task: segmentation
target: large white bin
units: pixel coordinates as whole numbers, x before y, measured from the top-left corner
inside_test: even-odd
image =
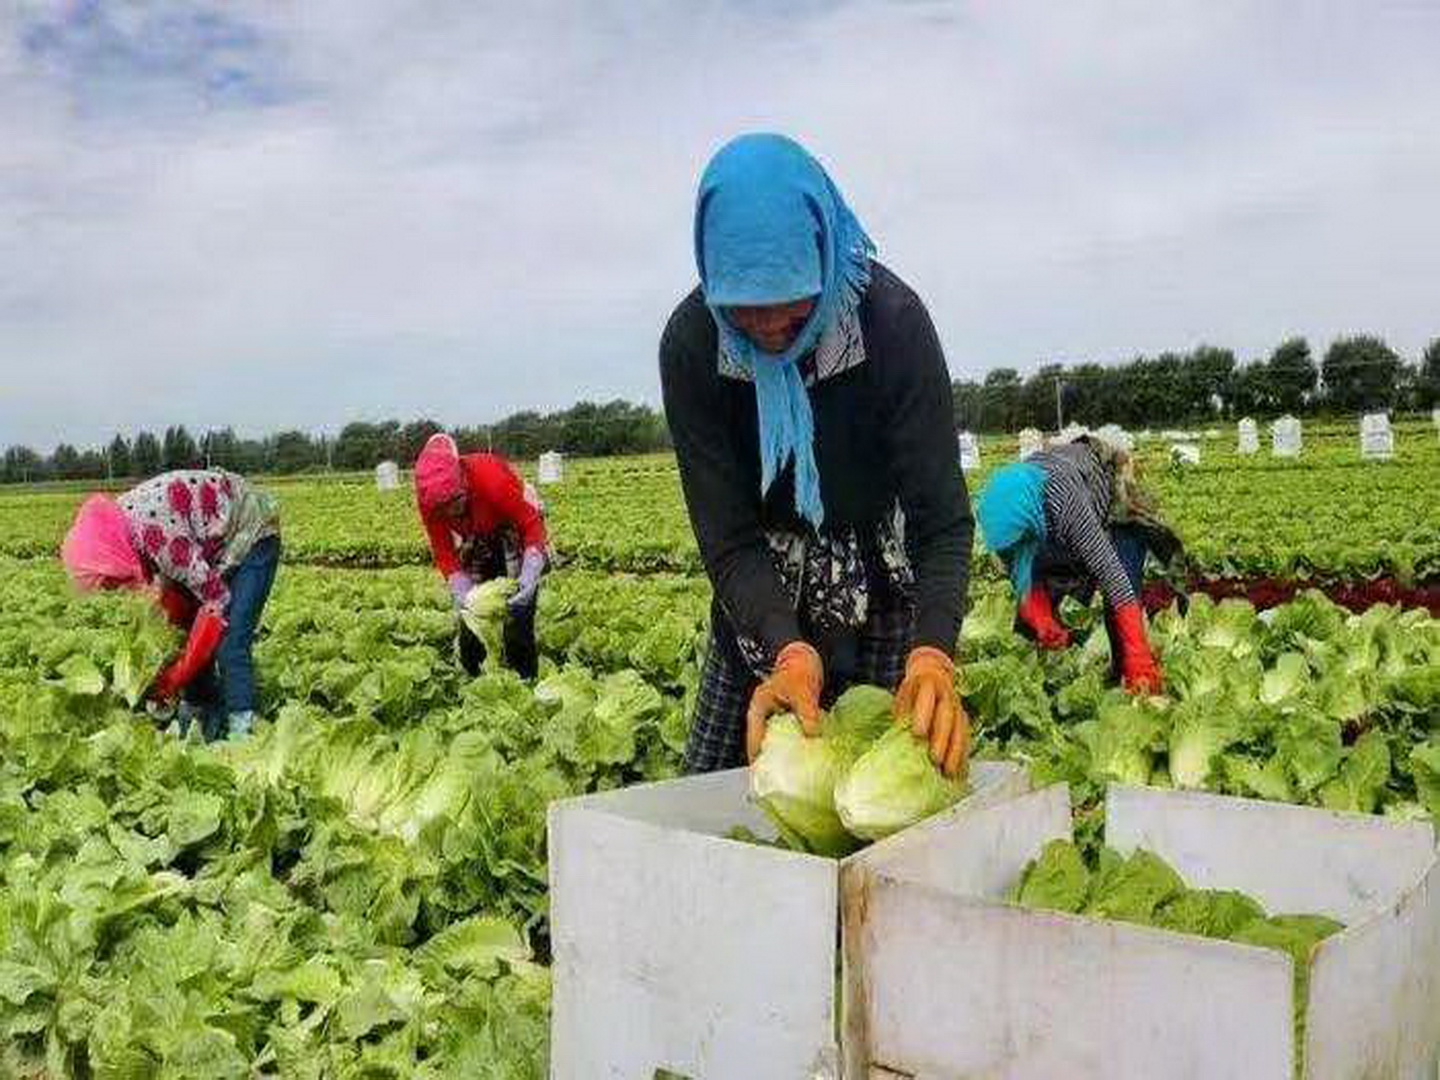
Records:
[[[883,851],[847,882],[847,909],[865,913],[848,927],[852,985],[862,1013],[849,1026],[866,1080],[897,1077],[930,1080],[1035,1078],[1077,1080],[1290,1080],[1294,1075],[1292,961],[1285,953],[1092,918],[1023,909],[1003,900],[1025,865],[1048,840],[1071,835],[1069,792],[1060,784],[969,816],[963,829],[937,835],[924,851]],[[1348,927],[1320,944],[1314,955],[1306,1029],[1305,1077],[1324,1080],[1433,1080],[1440,1030],[1440,880],[1430,825],[1196,793],[1112,786],[1107,800],[1107,840],[1125,853],[1141,845],[1169,861],[1193,887],[1240,888],[1275,913],[1326,913]]]
[[[979,762],[971,768],[972,795],[952,809],[840,861],[724,839],[737,824],[772,839],[776,830],[749,798],[748,770],[740,769],[641,786],[553,803],[549,816],[549,864],[554,981],[551,1066],[553,1080],[652,1080],[658,1068],[696,1080],[831,1080],[839,1076],[837,977],[841,880],[882,851],[923,846],[925,839],[958,830],[971,813],[1027,791],[1029,782],[1018,765]]]

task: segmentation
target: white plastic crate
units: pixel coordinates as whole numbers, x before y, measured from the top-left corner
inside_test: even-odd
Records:
[[[1237,423],[1237,452],[1241,454],[1252,454],[1259,451],[1259,439],[1258,426],[1252,418],[1244,418]]]
[[[1201,449],[1199,443],[1175,443],[1170,445],[1170,451],[1172,464],[1188,466],[1198,466],[1201,462]]]
[[[1048,840],[1070,836],[1069,792],[1058,785],[971,815],[962,830],[941,834],[922,852],[883,852],[847,883],[846,909],[865,913],[847,929],[854,997],[864,1008],[847,1027],[863,1077],[1112,1080],[1164,1078],[1290,1080],[1294,1076],[1293,965],[1286,953],[1080,916],[1024,909],[1003,900],[1025,866]],[[1170,862],[1192,887],[1239,888],[1276,913],[1325,913],[1347,927],[1319,944],[1313,957],[1306,1028],[1305,1077],[1311,1080],[1429,1080],[1435,1075],[1440,1037],[1440,878],[1430,825],[1196,793],[1113,786],[1107,801],[1107,840],[1124,853],[1142,845]]]
[[[1367,459],[1389,460],[1394,455],[1394,435],[1387,413],[1374,413],[1363,415],[1360,426],[1360,440],[1362,456]]]
[[[563,455],[553,451],[548,451],[539,455],[537,463],[537,483],[546,485],[560,482],[563,478]]]
[[[1093,433],[1100,439],[1121,450],[1128,452],[1133,451],[1136,438],[1119,425],[1110,423],[1102,426]],[[1147,429],[1144,433],[1147,437],[1150,433]]]
[[[840,1076],[837,983],[841,880],[883,850],[923,847],[928,839],[960,828],[971,813],[1027,791],[1028,782],[1018,765],[977,762],[972,768],[972,794],[954,808],[840,861],[725,839],[735,825],[772,839],[776,830],[749,797],[748,769],[740,769],[629,788],[555,803],[549,813],[549,864],[554,978],[551,1071],[553,1080],[651,1080],[658,1068],[695,1080],[831,1080]]]
[[[963,431],[958,434],[958,447],[961,466],[962,470],[966,472],[978,470],[981,466],[981,456],[978,438],[973,432]]]
[[[1272,455],[1278,457],[1297,457],[1302,451],[1302,425],[1299,419],[1287,415],[1276,420],[1272,425]]]
[[[399,469],[395,462],[386,460],[379,463],[375,469],[375,477],[377,489],[383,491],[394,490],[399,487]]]

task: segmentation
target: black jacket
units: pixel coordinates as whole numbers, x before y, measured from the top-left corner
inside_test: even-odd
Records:
[[[915,642],[953,653],[964,610],[974,524],[959,462],[951,385],[940,344],[923,303],[908,286],[878,262],[858,312],[866,349],[866,362],[809,387],[826,531],[853,525],[862,537],[877,528],[898,502],[904,512],[906,544],[916,579],[917,620]],[[753,383],[720,375],[717,362],[717,330],[698,287],[673,312],[660,343],[660,364],[664,403],[689,512],[707,574],[735,629],[773,649],[802,636],[799,620],[783,592],[763,535],[768,528],[809,529],[794,509],[790,467],[761,499],[757,412]]]

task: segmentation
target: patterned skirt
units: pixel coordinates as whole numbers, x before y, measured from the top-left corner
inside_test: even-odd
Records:
[[[827,679],[821,703],[827,706],[852,685],[864,683],[896,689],[914,633],[913,575],[903,543],[903,522],[897,512],[896,518],[863,538],[853,531],[821,538],[777,531],[768,535],[773,565],[800,618],[802,632],[821,654]],[[694,774],[745,765],[745,718],[751,694],[774,664],[774,654],[761,643],[738,633],[718,599],[712,603],[710,634],[685,755],[685,769]]]

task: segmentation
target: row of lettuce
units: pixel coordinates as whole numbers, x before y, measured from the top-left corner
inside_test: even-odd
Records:
[[[146,609],[122,598],[78,600],[49,560],[0,560],[0,1072],[23,1076],[544,1076],[548,996],[545,807],[555,798],[678,773],[709,602],[703,579],[659,574],[636,578],[565,569],[549,578],[540,607],[541,678],[531,687],[505,671],[463,680],[451,656],[454,620],[433,572],[419,567],[358,574],[285,566],[267,614],[257,656],[270,715],[251,741],[206,746],[166,736],[129,706],[173,640]],[[1216,790],[1405,817],[1440,812],[1440,620],[1383,606],[1353,617],[1314,593],[1262,616],[1244,602],[1195,602],[1154,621],[1172,695],[1139,701],[1107,686],[1108,649],[1088,610],[1064,608],[1084,643],[1062,654],[1039,654],[1014,634],[1007,590],[980,586],[962,640],[961,691],[978,726],[977,753],[1028,762],[1037,779],[1070,781],[1087,850],[1099,843],[1099,794],[1108,779]]]
[[[1431,435],[1406,441],[1395,461],[1366,463],[1320,451],[1296,460],[1226,454],[1198,467],[1171,468],[1160,450],[1141,450],[1165,512],[1188,543],[1198,574],[1216,577],[1268,577],[1312,579],[1394,576],[1408,582],[1440,578],[1440,486],[1432,481],[1440,467],[1440,440]],[[700,561],[685,511],[673,458],[649,457],[636,464],[623,458],[589,464],[543,490],[559,560],[569,567],[625,573],[699,573]],[[381,493],[367,480],[287,482],[281,489],[287,561],[304,564],[374,568],[425,564],[429,557],[407,488]],[[37,493],[21,490],[0,494],[0,556],[51,557],[83,493],[74,491]],[[1007,457],[990,451],[980,471],[967,477],[973,491]],[[976,568],[982,576],[994,574],[994,562],[977,549]]]
[[[545,1074],[548,1004],[544,810],[554,798],[677,773],[684,736],[684,690],[705,602],[687,582],[655,582],[605,636],[598,606],[619,599],[604,583],[556,575],[542,617],[547,669],[533,688],[506,671],[464,681],[451,658],[453,618],[429,573],[337,574],[287,566],[268,610],[257,656],[271,717],[251,741],[205,745],[169,736],[130,707],[175,640],[148,606],[123,596],[76,599],[48,561],[0,562],[0,1073],[17,1076],[416,1076],[539,1077]],[[596,669],[564,661],[581,655],[614,661]]]

